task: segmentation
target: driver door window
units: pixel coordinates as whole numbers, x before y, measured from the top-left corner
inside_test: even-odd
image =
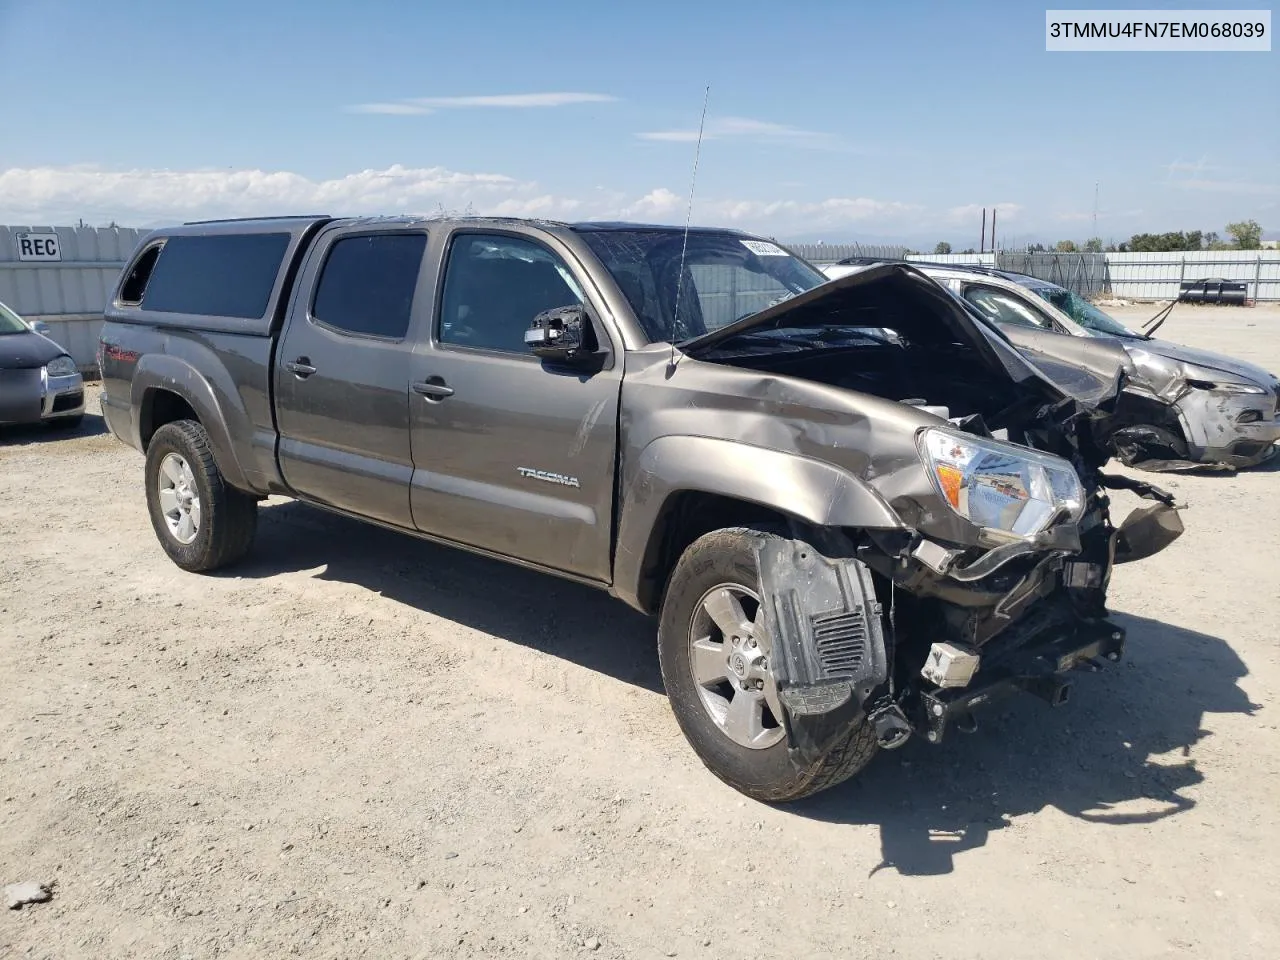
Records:
[[[963,297],[981,312],[987,318],[995,322],[1055,331],[1055,326],[1050,317],[1019,298],[997,288],[978,284],[971,284],[964,287]]]
[[[545,310],[584,303],[584,298],[569,269],[560,258],[536,242],[512,236],[461,233],[452,243],[445,275],[438,333],[440,343],[529,355],[523,337],[535,316]]]

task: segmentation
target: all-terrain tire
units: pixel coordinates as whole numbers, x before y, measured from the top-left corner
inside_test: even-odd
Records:
[[[720,584],[739,584],[759,595],[759,581],[754,547],[761,538],[778,538],[778,534],[766,529],[740,527],[719,529],[702,536],[686,549],[670,578],[661,609],[658,635],[660,664],[668,698],[681,729],[704,765],[721,780],[753,799],[770,802],[792,801],[820,792],[857,774],[870,762],[878,749],[874,732],[864,717],[852,726],[823,757],[804,766],[789,755],[787,737],[762,750],[739,745],[722,732],[703,707],[691,666],[691,627],[696,608],[705,593]]]
[[[241,559],[251,548],[256,530],[257,516],[257,500],[228,484],[214,461],[207,432],[201,424],[192,420],[179,420],[161,426],[152,437],[146,451],[145,485],[148,508],[153,528],[164,550],[178,567],[193,572],[211,571]],[[169,453],[176,453],[190,466],[200,503],[200,520],[195,537],[190,543],[182,543],[170,530],[161,507],[159,494],[161,464]]]

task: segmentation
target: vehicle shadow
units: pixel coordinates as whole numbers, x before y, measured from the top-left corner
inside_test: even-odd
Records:
[[[656,654],[655,622],[599,590],[378,527],[292,501],[262,506],[254,552],[225,575],[261,577],[324,566],[316,578],[360,585],[387,598],[509,641],[549,654],[653,692],[663,692]]]
[[[1201,726],[1205,713],[1252,714],[1257,708],[1236,682],[1249,671],[1224,640],[1138,616],[1116,615],[1128,632],[1126,660],[1097,674],[1079,673],[1070,704],[1055,710],[1026,695],[987,708],[976,734],[950,733],[941,748],[913,739],[901,751],[879,756],[861,777],[786,809],[794,813],[824,821],[879,826],[883,858],[869,873],[891,868],[904,875],[939,875],[953,871],[955,855],[984,846],[992,833],[1010,826],[1013,819],[1051,807],[1079,820],[1116,826],[1148,823],[1192,809],[1195,801],[1180,792],[1204,781],[1191,756],[1192,748],[1210,733]]]
[[[75,428],[46,424],[27,424],[0,426],[0,446],[18,446],[51,443],[73,439],[90,437],[106,433],[107,429],[104,418],[100,415],[86,411],[80,423]]]
[[[1125,660],[1096,674],[1078,672],[1072,701],[1056,711],[1023,694],[979,711],[980,730],[971,736],[952,731],[940,748],[914,738],[901,750],[879,755],[861,776],[813,798],[780,808],[791,814],[836,823],[878,826],[883,858],[869,872],[892,868],[907,876],[951,873],[957,854],[984,846],[992,834],[1011,825],[1012,819],[1051,807],[1084,821],[1117,826],[1151,822],[1191,809],[1195,801],[1180,792],[1204,780],[1191,759],[1192,747],[1210,734],[1201,727],[1205,713],[1253,713],[1257,708],[1236,683],[1248,670],[1225,640],[1145,618],[1118,614],[1129,635]],[[360,585],[388,598],[657,693],[663,692],[656,653],[654,622],[597,590],[335,515],[291,501],[261,508],[259,537],[252,555],[225,575],[257,577],[318,568],[317,578]]]

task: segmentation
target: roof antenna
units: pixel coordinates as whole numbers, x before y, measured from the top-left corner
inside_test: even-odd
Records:
[[[675,339],[676,326],[680,318],[679,310],[683,285],[685,263],[698,166],[709,97],[710,86],[708,83],[704,92],[704,99],[696,145],[682,246],[677,285],[677,293],[671,333],[672,334],[670,366],[673,370],[677,362]]]

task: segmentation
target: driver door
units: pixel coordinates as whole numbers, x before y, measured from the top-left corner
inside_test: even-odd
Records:
[[[618,410],[623,365],[600,321],[601,307],[588,299],[584,272],[565,250],[552,249],[550,239],[531,232],[480,232],[458,229],[448,242],[431,338],[418,346],[411,364],[410,403],[412,458],[411,507],[414,523],[422,532],[603,582],[609,579]],[[522,339],[534,316],[545,309],[585,302],[606,361],[595,373],[559,367],[531,356]]]

